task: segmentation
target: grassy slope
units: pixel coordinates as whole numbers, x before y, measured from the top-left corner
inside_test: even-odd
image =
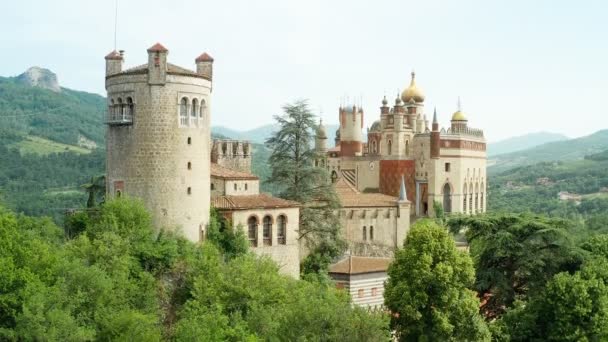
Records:
[[[29,135],[20,141],[9,145],[9,148],[15,148],[19,150],[21,154],[29,154],[46,155],[53,153],[73,152],[79,154],[87,154],[91,152],[91,150],[77,146],[60,143],[43,138]]]

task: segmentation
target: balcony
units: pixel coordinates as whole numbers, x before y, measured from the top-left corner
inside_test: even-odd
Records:
[[[129,112],[117,112],[115,113],[109,112],[107,116],[106,124],[113,126],[132,125],[133,123],[133,114]]]

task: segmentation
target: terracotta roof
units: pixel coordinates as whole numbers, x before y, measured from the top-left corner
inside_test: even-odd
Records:
[[[120,55],[120,53],[115,50],[114,50],[107,55],[105,57],[106,60],[113,60],[115,59],[120,60],[124,58]]]
[[[349,256],[346,258],[341,260],[334,264],[330,265],[329,269],[329,273],[348,274],[359,274],[377,272],[386,272],[393,259],[388,258],[370,257]]]
[[[397,198],[379,193],[361,193],[355,188],[342,178],[340,178],[334,186],[341,203],[342,207],[396,207],[398,199]]]
[[[281,199],[265,194],[257,194],[259,195],[236,196],[219,196],[212,199],[212,205],[218,209],[228,209],[232,210],[247,209],[255,209],[262,208],[266,209],[271,208],[291,208],[301,206],[298,202]]]
[[[210,55],[205,52],[200,55],[200,56],[195,59],[195,62],[205,62],[203,61],[213,62],[214,60]]]
[[[239,171],[224,167],[221,166],[215,163],[211,163],[211,177],[214,177],[224,179],[248,180],[259,180],[259,178],[253,174]]]
[[[157,43],[151,47],[146,51],[151,52],[166,52],[169,50],[162,45],[163,44]]]

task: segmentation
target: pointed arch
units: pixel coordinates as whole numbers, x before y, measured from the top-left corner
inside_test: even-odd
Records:
[[[443,187],[442,189],[443,197],[443,208],[445,213],[450,213],[451,211],[452,190],[450,184],[446,182]]]

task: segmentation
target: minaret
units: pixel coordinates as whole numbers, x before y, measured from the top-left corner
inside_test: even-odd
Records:
[[[432,127],[431,136],[430,146],[431,150],[430,152],[431,158],[438,159],[440,155],[440,137],[439,124],[438,124],[436,108],[435,107],[434,111]]]
[[[326,153],[327,151],[327,136],[325,127],[323,123],[322,119],[320,119],[319,124],[316,131],[315,140],[315,150],[319,153]]]

